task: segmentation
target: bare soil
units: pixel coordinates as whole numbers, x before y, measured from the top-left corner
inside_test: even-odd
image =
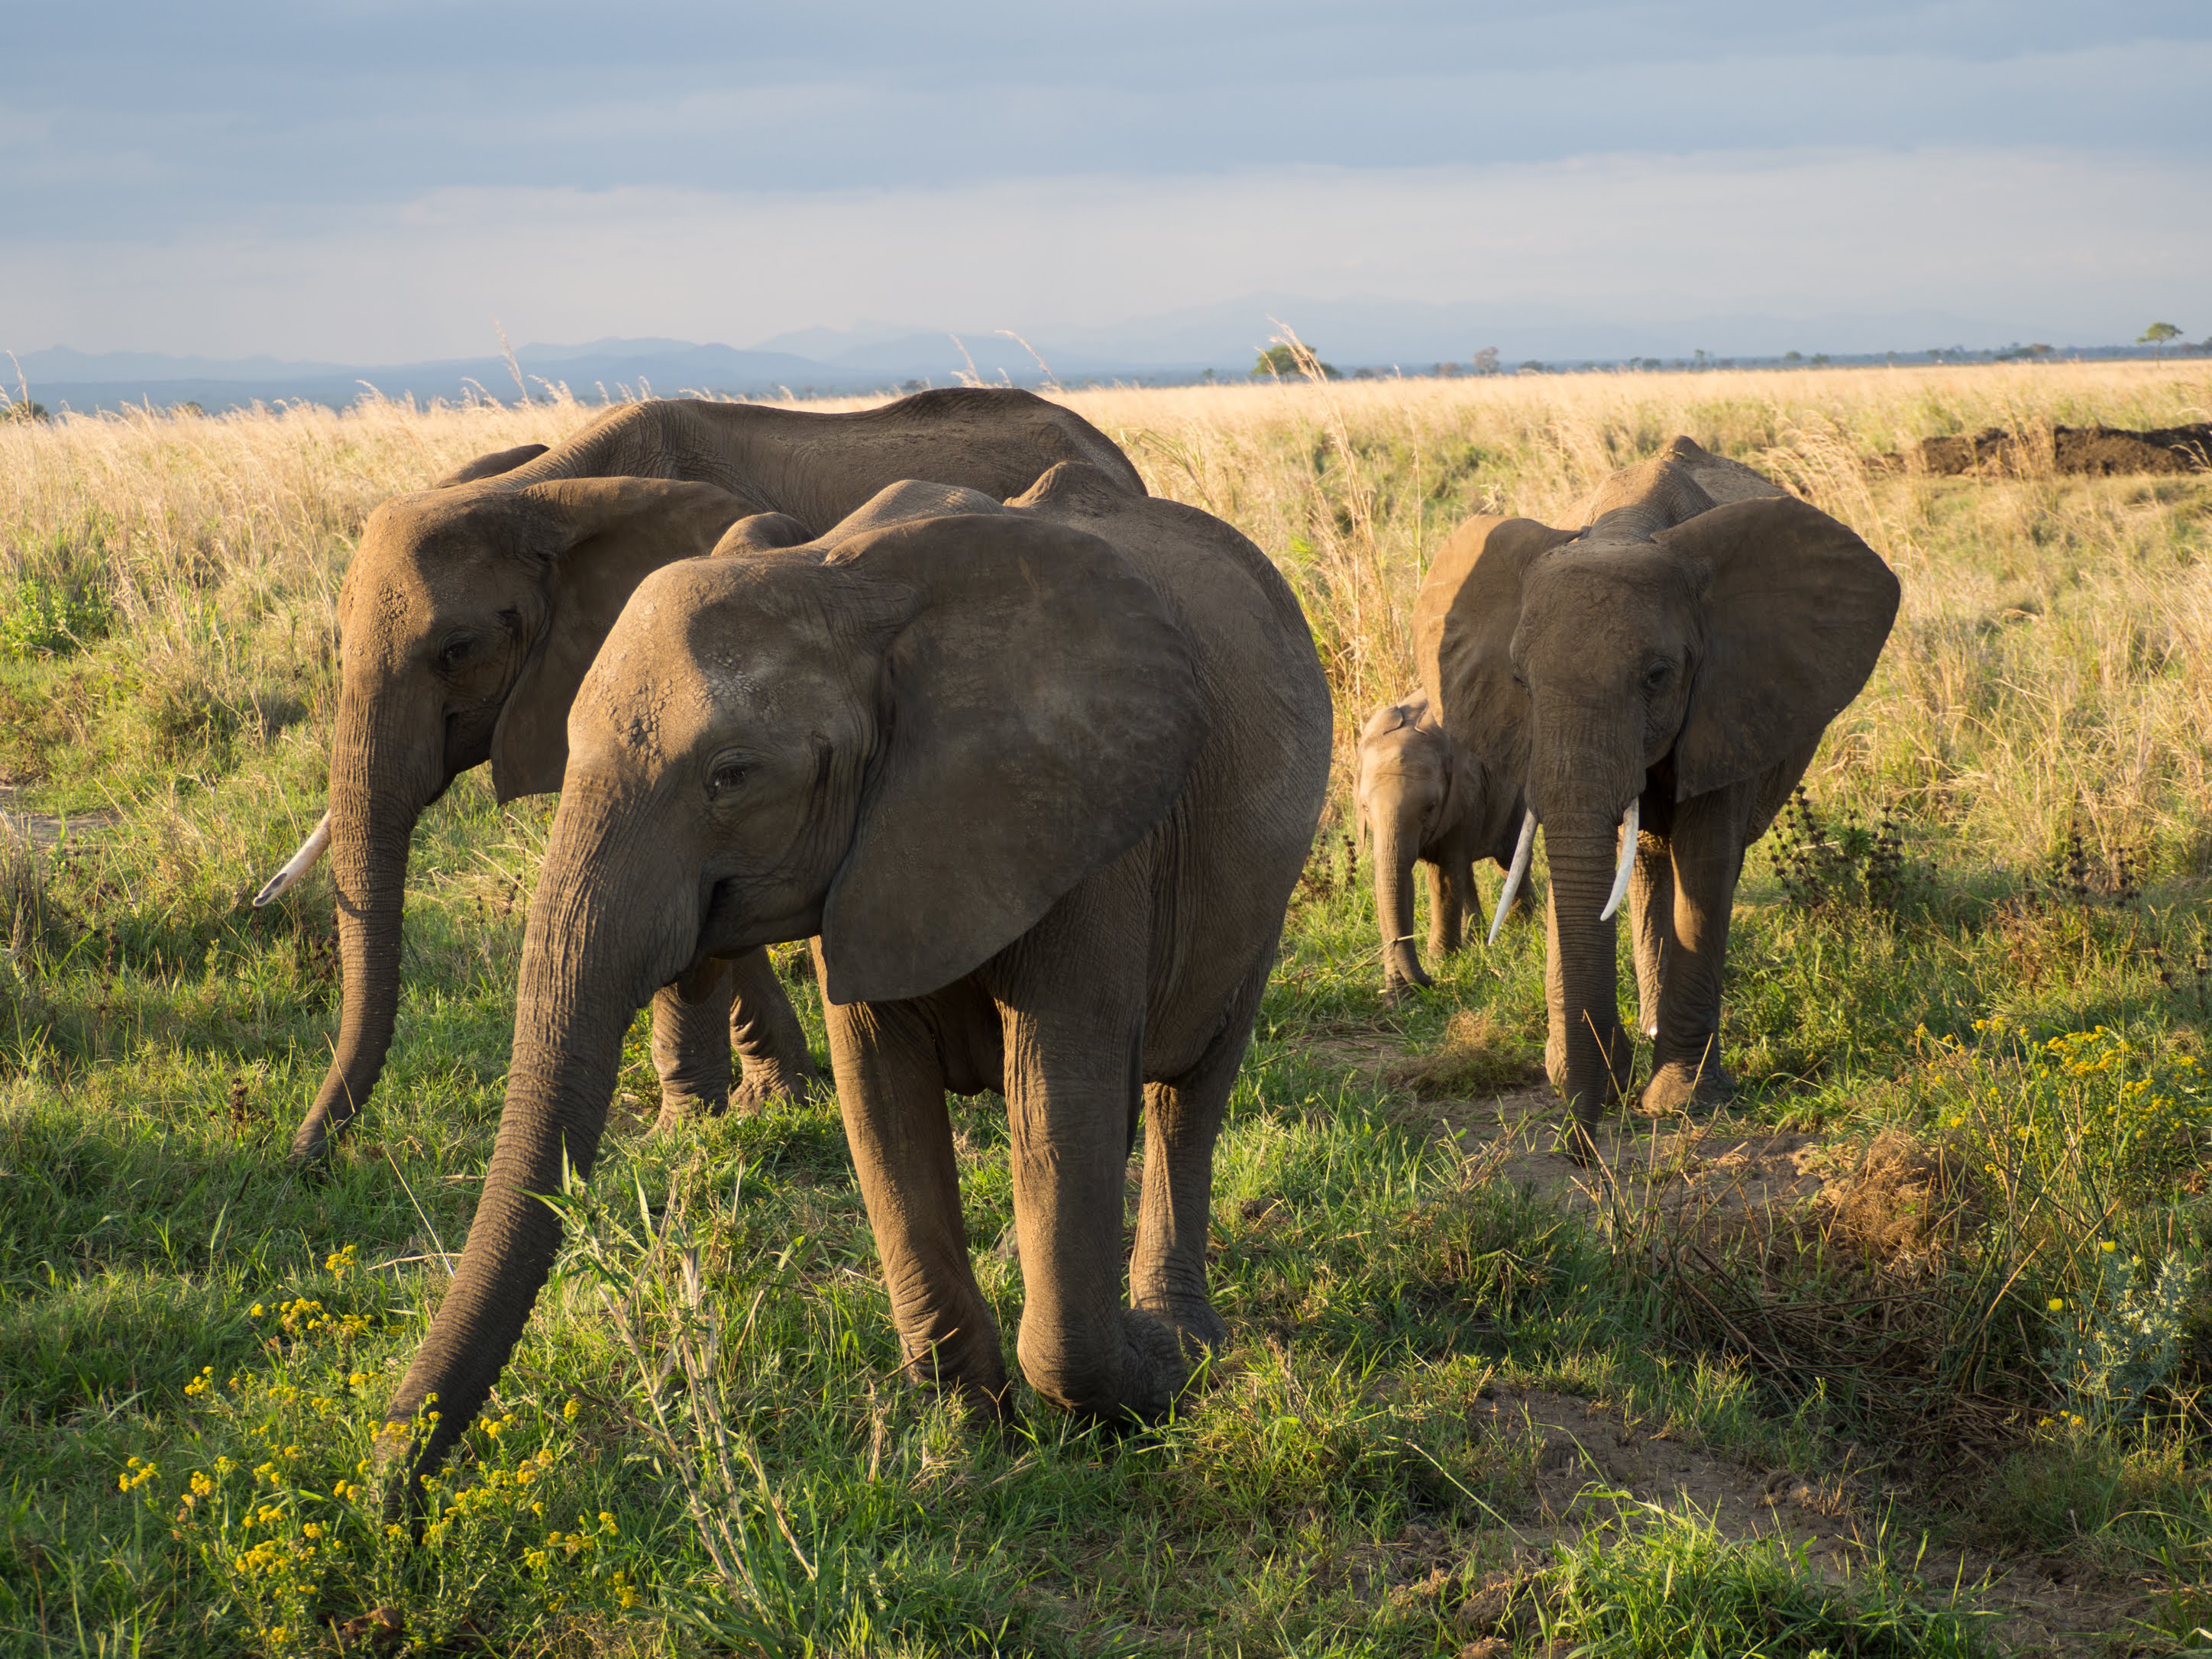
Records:
[[[63,816],[34,812],[18,809],[20,790],[15,786],[0,782],[0,839],[11,837],[33,847],[50,847],[59,842],[64,833],[82,834],[113,823],[116,813],[106,810]]]

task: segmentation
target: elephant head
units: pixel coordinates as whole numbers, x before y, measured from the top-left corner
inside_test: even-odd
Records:
[[[592,1167],[633,1011],[711,957],[816,935],[827,998],[837,1004],[912,999],[959,980],[1021,937],[1076,883],[1128,850],[1170,809],[1206,732],[1189,647],[1165,604],[1128,559],[1100,538],[935,486],[908,486],[811,546],[668,566],[642,581],[592,667],[570,714],[567,775],[525,936],[507,1101],[463,1261],[388,1413],[402,1424],[434,1392],[440,1416],[416,1468],[434,1464],[479,1407],[523,1327],[559,1245],[558,1219],[537,1197]]]
[[[1618,475],[1592,499],[1587,528],[1567,532],[1524,520],[1476,519],[1461,528],[1437,556],[1417,602],[1416,641],[1448,733],[1500,775],[1522,785],[1532,828],[1542,825],[1551,875],[1554,1076],[1585,1125],[1626,1081],[1627,1042],[1616,1012],[1614,912],[1624,892],[1639,826],[1680,804],[1803,761],[1871,672],[1896,612],[1899,586],[1885,562],[1849,528],[1751,472],[1678,438],[1661,457]]]
[[[1435,718],[1428,695],[1418,694],[1375,710],[1360,733],[1355,792],[1358,820],[1371,842],[1377,915],[1383,934],[1386,987],[1431,984],[1415,947],[1413,872],[1417,860],[1428,859],[1441,871],[1432,908],[1430,953],[1437,956],[1458,948],[1457,912],[1480,915],[1471,885],[1471,860],[1485,858],[1507,862],[1523,811],[1516,787],[1494,778],[1479,759],[1455,745]]]
[[[557,787],[565,756],[565,709],[607,629],[641,576],[665,562],[705,553],[749,506],[713,485],[635,477],[571,477],[510,486],[496,475],[530,459],[536,446],[483,459],[434,489],[392,499],[372,512],[337,603],[342,679],[325,820],[256,902],[265,904],[290,885],[327,844],[335,878],[344,994],[340,1029],[327,1074],[292,1146],[295,1159],[319,1155],[373,1090],[392,1039],[398,990],[402,908],[410,838],[417,817],[463,772],[489,759],[501,799]]]

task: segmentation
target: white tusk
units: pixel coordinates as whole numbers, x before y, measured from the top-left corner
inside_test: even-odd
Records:
[[[1613,917],[1626,896],[1637,853],[1639,828],[1639,801],[1632,798],[1622,821],[1620,854],[1613,887],[1599,919],[1603,921]]]
[[[265,907],[284,893],[311,869],[328,846],[331,837],[331,818],[327,810],[316,827],[289,860],[274,874],[252,901],[253,908]]]
[[[1508,873],[1495,903],[1492,920],[1486,943],[1486,946],[1494,945],[1505,913],[1513,902],[1527,872],[1537,825],[1535,815],[1531,810],[1526,813]]]

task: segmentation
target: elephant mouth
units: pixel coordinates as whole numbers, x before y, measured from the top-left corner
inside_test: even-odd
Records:
[[[1613,881],[1597,920],[1610,921],[1616,914],[1627,892],[1633,869],[1640,830],[1640,801],[1632,797],[1620,820],[1619,852]],[[1494,945],[1504,915],[1517,895],[1527,872],[1539,821],[1533,808],[1526,811],[1506,878],[1497,900],[1486,943]]]

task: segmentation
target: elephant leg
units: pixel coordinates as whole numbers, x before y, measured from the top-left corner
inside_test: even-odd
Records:
[[[921,1383],[952,1391],[995,1412],[1006,1408],[1007,1378],[998,1330],[974,1276],[963,1212],[944,1075],[927,1019],[912,1003],[831,1005],[828,1018],[830,1052],[843,1123],[874,1237],[907,1373]]]
[[[1486,929],[1486,915],[1474,874],[1474,855],[1463,848],[1455,849],[1450,868],[1454,883],[1459,892],[1459,906],[1463,928],[1476,938],[1483,937]],[[1451,948],[1457,951],[1464,942],[1463,939],[1455,942]]]
[[[1658,1032],[1662,988],[1667,961],[1668,939],[1673,929],[1674,874],[1670,852],[1665,842],[1655,835],[1641,835],[1629,890],[1634,959],[1638,993],[1638,1028],[1644,1038],[1656,1038]]]
[[[674,986],[663,987],[652,1002],[652,1054],[661,1086],[661,1104],[653,1133],[669,1133],[689,1116],[720,1115],[726,1107],[732,1077],[728,1033],[736,976],[725,965],[698,1001],[687,1001]]]
[[[1454,848],[1442,849],[1429,867],[1431,924],[1429,945],[1431,959],[1439,959],[1461,949],[1466,893],[1465,862]]]
[[[1716,1103],[1731,1094],[1734,1082],[1720,1062],[1719,1036],[1723,977],[1735,893],[1741,867],[1743,803],[1726,789],[1678,805],[1672,837],[1672,927],[1665,940],[1666,963],[1661,986],[1652,1079],[1641,1097],[1644,1110],[1655,1114]]]
[[[740,1074],[732,1097],[740,1109],[753,1112],[771,1100],[802,1100],[816,1076],[799,1019],[764,949],[756,949],[736,958],[732,967],[734,997],[728,1018],[728,1041],[738,1058]]]
[[[1570,1010],[1559,937],[1557,894],[1552,884],[1547,883],[1547,931],[1546,987],[1547,1024],[1545,1063],[1548,1079],[1564,1093],[1568,1088]],[[1607,1094],[1626,1096],[1632,1074],[1634,1049],[1616,1016],[1592,1035],[1598,1041],[1610,1084]],[[1585,1125],[1595,1122],[1602,1113],[1602,1102],[1585,1103],[1580,1109]]]
[[[1079,1416],[1109,1421],[1164,1415],[1189,1373],[1176,1334],[1152,1313],[1125,1304],[1121,1244],[1127,1161],[1141,1097],[1150,907],[1149,861],[1127,856],[1080,884],[983,969],[982,982],[1000,1009],[1015,1217],[1025,1301],[1017,1346],[1024,1374],[1039,1395]]]
[[[1229,1341],[1227,1328],[1212,1304],[1206,1285],[1206,1253],[1209,1229],[1213,1149],[1274,957],[1272,945],[1241,988],[1226,1021],[1194,1066],[1175,1081],[1150,1083],[1146,1089],[1146,1145],[1137,1238],[1130,1265],[1131,1303],[1165,1322],[1181,1339],[1188,1358],[1196,1360],[1198,1350],[1218,1350]]]

